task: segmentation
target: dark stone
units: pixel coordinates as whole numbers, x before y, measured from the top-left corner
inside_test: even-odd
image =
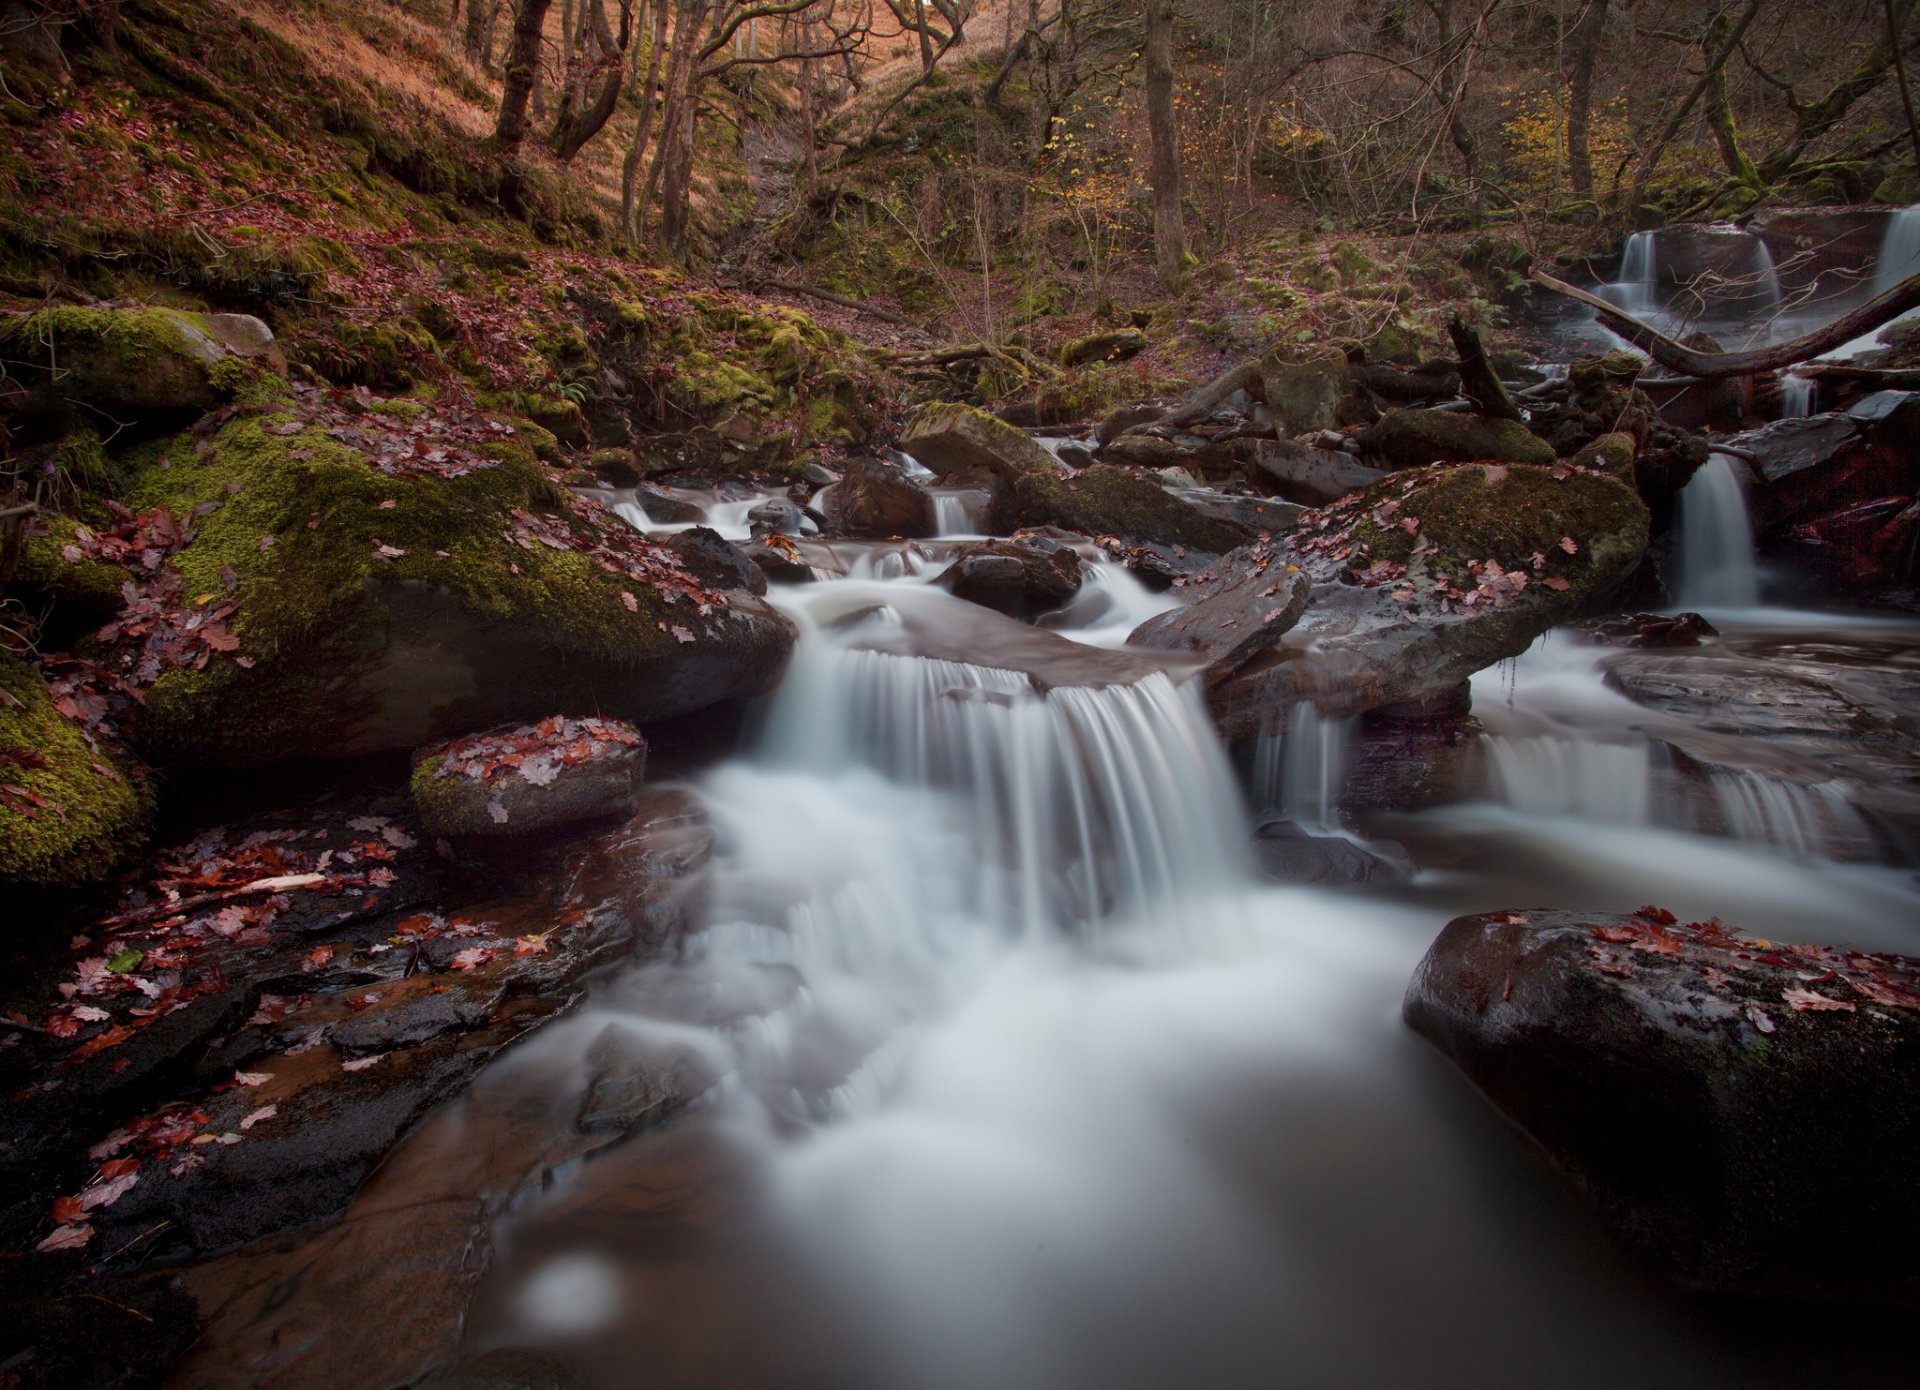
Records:
[[[1446,410],[1390,410],[1379,422],[1366,428],[1359,438],[1365,454],[1380,460],[1390,470],[1424,467],[1433,463],[1483,461],[1544,464],[1554,461],[1555,448],[1516,421],[1491,419]]]
[[[1664,614],[1643,612],[1618,614],[1574,625],[1589,639],[1599,645],[1628,648],[1682,648],[1699,646],[1704,638],[1719,636],[1718,630],[1697,613]]]
[[[778,535],[796,538],[803,536],[807,529],[806,514],[802,507],[791,501],[775,497],[749,511],[747,518],[752,535],[761,538],[772,535]]]
[[[796,584],[814,582],[815,576],[812,567],[797,549],[790,549],[776,545],[755,546],[746,552],[751,562],[760,569],[768,581],[775,583]]]
[[[1021,522],[1030,525],[1053,525],[1093,537],[1112,536],[1133,544],[1153,543],[1211,555],[1222,554],[1251,539],[1253,534],[1239,525],[1204,514],[1151,479],[1103,463],[1069,479],[1054,475],[1030,475],[1021,479],[1015,489]]]
[[[1408,1024],[1437,1046],[1595,1202],[1604,1220],[1624,1242],[1692,1287],[1729,1294],[1910,1303],[1920,1296],[1913,1251],[1920,1238],[1920,1187],[1911,1178],[1920,1140],[1920,963],[1909,958],[1760,943],[1710,923],[1678,926],[1665,914],[1620,918],[1532,910],[1457,918],[1442,932],[1412,978],[1403,1009]]]
[[[1306,508],[1293,502],[1207,489],[1179,490],[1177,495],[1203,514],[1242,528],[1256,535],[1263,533],[1277,535],[1293,530]]]
[[[1129,328],[1092,334],[1069,343],[1061,350],[1060,363],[1069,369],[1093,363],[1126,360],[1143,352],[1149,343],[1145,333],[1136,328]]]
[[[609,720],[583,726],[563,724],[558,733],[517,765],[497,767],[481,778],[447,770],[464,758],[480,763],[490,742],[504,735],[532,735],[534,726],[489,731],[433,747],[422,754],[412,778],[415,805],[424,828],[434,835],[497,838],[632,816],[646,764],[646,744],[634,728]],[[593,751],[583,754],[568,752],[572,745],[586,744]]]
[[[953,480],[990,474],[1011,482],[1029,475],[1053,475],[1059,471],[1053,456],[1021,430],[974,407],[948,403],[933,403],[921,407],[901,436],[900,447],[942,479]]]
[[[608,1131],[626,1134],[667,1121],[710,1089],[718,1078],[712,1066],[690,1049],[665,1046],[612,1023],[592,1043],[585,1057],[589,1080],[574,1124],[583,1134]]]
[[[1083,567],[1079,555],[1068,546],[1041,535],[1021,534],[1010,540],[970,543],[955,550],[953,563],[934,581],[958,597],[1018,618],[1029,618],[1062,606],[1080,590]]]
[[[1291,884],[1312,884],[1327,887],[1356,886],[1371,884],[1397,885],[1410,882],[1417,870],[1403,847],[1391,841],[1358,842],[1341,835],[1314,835],[1288,820],[1268,820],[1255,830],[1254,853],[1261,872],[1272,881]]]
[[[705,508],[690,500],[676,495],[656,485],[641,483],[634,487],[634,502],[656,524],[667,525],[702,521],[706,514]]]
[[[1128,433],[1100,449],[1100,457],[1107,462],[1151,471],[1184,466],[1194,451],[1183,447],[1175,439],[1147,433]]]
[[[828,529],[844,536],[867,538],[925,538],[937,531],[933,494],[902,471],[873,459],[854,459],[848,464],[844,477],[829,489],[821,501]]]
[[[458,1360],[420,1381],[420,1390],[591,1390],[593,1380],[582,1367],[562,1356],[547,1350],[515,1347],[500,1347]]]
[[[1256,469],[1280,496],[1293,503],[1309,506],[1319,506],[1378,481],[1386,475],[1383,471],[1369,467],[1352,455],[1293,441],[1263,442],[1254,458]]]
[[[756,595],[764,595],[767,588],[767,575],[742,548],[726,540],[710,527],[696,526],[666,537],[665,545],[702,584],[718,590],[743,589]]]

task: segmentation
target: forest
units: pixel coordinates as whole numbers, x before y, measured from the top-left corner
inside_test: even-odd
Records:
[[[0,1390],[816,1390],[1157,1390],[1166,1386],[1905,1387],[1920,1270],[1920,188],[1920,3],[1899,0],[0,0]]]

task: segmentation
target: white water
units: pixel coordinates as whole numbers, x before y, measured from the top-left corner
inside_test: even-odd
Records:
[[[1678,513],[1674,537],[1675,601],[1679,606],[1700,609],[1746,609],[1759,603],[1760,581],[1745,492],[1731,456],[1716,453],[1694,474],[1677,498]]]
[[[1657,233],[1652,230],[1632,233],[1625,243],[1618,280],[1602,289],[1602,295],[1629,313],[1641,314],[1658,307],[1660,303],[1657,254]]]
[[[1894,872],[1786,862],[1773,850],[1643,827],[1648,749],[1630,743],[1630,702],[1600,684],[1595,652],[1552,641],[1473,684],[1517,810],[1470,806],[1414,820],[1450,847],[1415,901],[1255,887],[1244,857],[1249,822],[1195,691],[1154,675],[1129,685],[1039,693],[981,652],[965,663],[877,653],[862,644],[881,629],[961,620],[957,601],[906,573],[775,592],[802,630],[795,662],[751,747],[698,784],[719,836],[717,859],[692,899],[696,929],[678,953],[629,970],[506,1063],[570,1073],[608,1025],[695,1052],[723,1079],[699,1111],[567,1173],[507,1231],[474,1322],[476,1343],[553,1345],[582,1360],[597,1387],[747,1385],[775,1390],[1156,1390],[1167,1385],[1693,1387],[1899,1384],[1872,1356],[1766,1318],[1730,1331],[1633,1267],[1465,1084],[1397,1020],[1406,977],[1441,923],[1456,912],[1538,904],[1624,911],[1649,900],[1770,934],[1898,942],[1917,905],[1913,884]],[[1168,605],[1116,568],[1100,568],[1063,619],[1075,637],[1114,647],[1141,613]],[[1293,743],[1302,780],[1331,815],[1339,739],[1304,710]],[[1594,784],[1553,805],[1555,781]]]
[[[1607,742],[1572,734],[1544,734],[1532,736],[1488,736],[1485,741],[1495,792],[1503,803],[1529,813],[1579,816],[1621,825],[1641,825],[1649,822],[1653,789],[1649,746],[1643,742]]]
[[[1805,418],[1813,414],[1818,390],[1817,383],[1811,379],[1793,374],[1784,374],[1780,380],[1782,405],[1781,418]]]
[[[1277,812],[1306,830],[1331,831],[1340,829],[1338,802],[1346,783],[1350,750],[1356,721],[1326,719],[1312,702],[1300,702],[1291,707],[1285,730],[1264,734],[1256,741],[1253,760],[1252,793],[1258,809]]]
[[[1873,292],[1876,296],[1895,287],[1905,279],[1920,271],[1920,205],[1913,205],[1896,212],[1889,220],[1875,265]]]

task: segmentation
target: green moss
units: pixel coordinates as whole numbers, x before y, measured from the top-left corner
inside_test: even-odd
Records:
[[[40,521],[45,533],[30,535],[25,542],[13,583],[27,592],[104,614],[117,611],[121,602],[120,585],[130,577],[128,572],[113,564],[93,559],[69,561],[62,552],[76,540],[77,521],[67,516],[47,515]]]
[[[1445,576],[1461,587],[1472,588],[1468,565],[1492,559],[1511,570],[1524,570],[1535,580],[1550,576],[1569,579],[1571,595],[1583,594],[1582,578],[1616,573],[1646,548],[1649,521],[1646,507],[1629,484],[1578,470],[1558,479],[1560,469],[1540,466],[1464,464],[1423,473],[1411,494],[1404,493],[1405,475],[1381,481],[1362,494],[1367,512],[1353,530],[1355,570],[1380,561],[1407,563],[1417,586],[1425,576]],[[1409,534],[1401,522],[1417,517],[1418,531]],[[1577,550],[1570,556],[1561,545],[1562,537],[1572,540]],[[1388,501],[1399,505],[1389,513],[1373,510]],[[1533,569],[1532,556],[1543,556],[1543,569]]]
[[[0,780],[31,792],[48,804],[36,807],[18,795],[0,795],[0,883],[48,888],[70,888],[101,880],[142,843],[154,800],[145,772],[123,753],[91,747],[81,729],[60,715],[37,671],[12,656],[0,656]]]
[[[206,407],[231,396],[254,377],[252,372],[236,375],[234,363],[208,331],[203,316],[169,308],[114,309],[61,306],[22,316],[0,327],[0,342],[15,374],[56,400],[152,409]],[[229,368],[216,376],[215,367]]]
[[[453,479],[384,474],[317,427],[286,436],[272,432],[297,418],[286,412],[238,417],[223,427],[199,462],[185,440],[173,452],[173,467],[149,469],[136,481],[129,500],[138,510],[164,504],[184,515],[203,500],[221,502],[175,558],[189,595],[233,593],[239,609],[229,624],[251,668],[227,659],[163,674],[146,698],[141,732],[158,754],[212,762],[236,761],[232,742],[264,740],[286,753],[320,750],[364,715],[364,674],[385,648],[383,593],[410,584],[453,595],[469,614],[539,632],[563,658],[624,663],[660,658],[676,650],[673,639],[658,629],[657,599],[648,587],[609,573],[584,552],[517,545],[507,538],[515,511],[559,512],[565,495],[546,479],[525,439],[486,447],[500,462]],[[375,552],[381,545],[404,553],[385,560]]]

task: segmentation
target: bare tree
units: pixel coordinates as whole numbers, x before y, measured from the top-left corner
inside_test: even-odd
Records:
[[[1174,81],[1172,43],[1175,0],[1145,0],[1146,33],[1145,56],[1145,82],[1151,151],[1150,168],[1156,261],[1163,284],[1175,289],[1184,278],[1189,258],[1182,212],[1182,195],[1177,128],[1173,94]]]

